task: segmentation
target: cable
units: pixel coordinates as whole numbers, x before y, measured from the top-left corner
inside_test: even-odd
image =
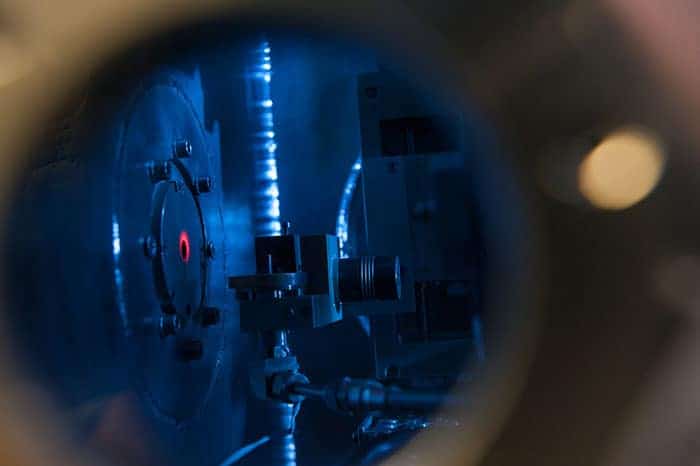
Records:
[[[265,444],[270,441],[270,436],[263,436],[258,440],[240,448],[222,462],[220,466],[230,466],[236,463],[246,456],[248,455],[261,446]]]

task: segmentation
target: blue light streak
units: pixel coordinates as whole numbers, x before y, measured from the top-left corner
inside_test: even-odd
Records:
[[[352,200],[362,168],[362,160],[359,156],[352,167],[343,191],[339,208],[336,226],[336,234],[339,240],[340,254],[343,259],[349,257],[346,246],[348,239],[348,234],[349,210]]]
[[[114,281],[116,293],[116,298],[118,310],[122,321],[122,324],[126,330],[127,334],[131,334],[131,329],[128,321],[124,293],[124,281],[120,266],[121,244],[120,229],[118,219],[116,214],[112,214],[112,252],[114,263]]]
[[[112,237],[113,255],[115,258],[117,261],[121,251],[121,242],[120,237],[119,224],[114,217],[112,225]]]
[[[256,228],[256,235],[262,236],[277,235],[281,234],[280,210],[277,163],[276,156],[278,147],[275,138],[273,108],[274,104],[271,96],[271,86],[272,68],[271,49],[268,42],[264,41],[259,47],[252,51],[251,73],[247,74],[251,78],[248,88],[250,92],[249,98],[253,127],[253,142],[252,147],[255,158],[256,174],[256,198],[254,215]]]

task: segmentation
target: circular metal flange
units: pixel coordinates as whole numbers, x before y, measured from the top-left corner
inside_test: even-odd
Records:
[[[208,261],[204,253],[207,244],[206,229],[202,218],[200,205],[195,195],[189,187],[186,180],[191,177],[183,165],[176,172],[180,174],[183,181],[175,179],[160,182],[155,185],[152,200],[152,209],[150,227],[150,237],[154,244],[156,253],[152,259],[154,287],[162,308],[168,313],[176,312],[187,322],[194,312],[205,304]]]
[[[113,231],[119,234],[119,254],[115,256],[117,302],[125,329],[125,340],[137,388],[158,418],[182,426],[202,413],[212,393],[224,358],[226,317],[224,313],[214,311],[222,308],[225,298],[225,259],[214,257],[215,246],[223,250],[223,233],[220,198],[216,192],[204,194],[195,181],[215,175],[209,161],[207,137],[197,109],[177,82],[159,78],[142,86],[131,98],[122,115],[121,134],[117,143],[119,173],[114,185]],[[161,331],[152,331],[153,322],[163,322]]]

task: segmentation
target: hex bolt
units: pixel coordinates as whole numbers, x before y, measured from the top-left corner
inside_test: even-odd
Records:
[[[203,176],[201,177],[197,177],[195,181],[195,186],[197,194],[203,194],[211,192],[213,185],[213,181],[211,177],[207,176]]]
[[[151,235],[141,239],[141,243],[143,248],[143,252],[146,258],[153,259],[158,253],[158,243]]]
[[[163,181],[168,181],[171,177],[171,164],[167,161],[149,161],[146,165],[148,175],[152,183],[157,183]]]
[[[218,308],[205,306],[200,309],[199,315],[201,326],[206,327],[217,325],[220,321],[221,317],[221,313]]]
[[[168,336],[175,335],[180,328],[181,328],[182,324],[178,316],[176,315],[166,315],[161,317],[160,322],[159,328],[160,332],[160,337],[164,338]]]
[[[173,157],[178,158],[189,158],[192,154],[192,147],[189,141],[185,139],[181,139],[176,141],[173,145]]]
[[[203,355],[203,344],[201,340],[193,339],[182,339],[184,340],[178,341],[176,350],[178,358],[184,361],[188,362],[202,359]]]

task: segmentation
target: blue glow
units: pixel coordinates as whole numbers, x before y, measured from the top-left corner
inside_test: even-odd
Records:
[[[258,227],[263,231],[266,231],[269,235],[270,233],[274,234],[278,234],[281,233],[282,228],[281,227],[281,222],[277,221],[270,221],[262,224]]]
[[[266,180],[273,181],[277,181],[278,177],[276,166],[264,172],[264,177]]]
[[[482,323],[480,318],[478,314],[474,314],[472,318],[471,324],[471,328],[474,341],[473,341],[476,358],[479,363],[483,363],[485,361],[486,357],[485,345],[483,336]]]
[[[114,282],[116,293],[117,306],[122,322],[127,334],[131,334],[131,329],[128,320],[124,295],[124,288],[123,277],[120,266],[121,240],[119,223],[116,214],[112,214],[112,249],[114,264]]]
[[[119,225],[115,218],[113,218],[112,229],[112,239],[113,255],[116,259],[120,255],[121,249],[120,233],[119,229]]]
[[[261,122],[263,126],[267,129],[273,129],[274,127],[274,119],[271,111],[264,113],[261,116]]]
[[[263,42],[251,52],[250,74],[249,99],[254,122],[258,125],[254,128],[252,148],[255,155],[256,179],[258,188],[256,192],[256,209],[254,213],[256,224],[256,235],[279,235],[281,231],[278,174],[276,160],[276,153],[278,149],[275,139],[273,108],[273,101],[271,97],[271,85],[272,69],[271,48],[267,42]]]
[[[349,257],[349,252],[347,251],[349,214],[350,206],[362,168],[362,160],[359,156],[352,167],[343,191],[337,217],[336,226],[336,235],[339,239],[340,255],[343,258]]]
[[[256,163],[259,169],[264,170],[270,169],[276,167],[276,161],[273,156],[272,156],[268,153],[267,152],[266,157],[266,158],[262,160],[258,160]]]
[[[256,449],[270,440],[270,436],[265,436],[260,438],[260,439],[237,450],[232,454],[228,458],[222,462],[220,466],[231,466],[237,463]]]

